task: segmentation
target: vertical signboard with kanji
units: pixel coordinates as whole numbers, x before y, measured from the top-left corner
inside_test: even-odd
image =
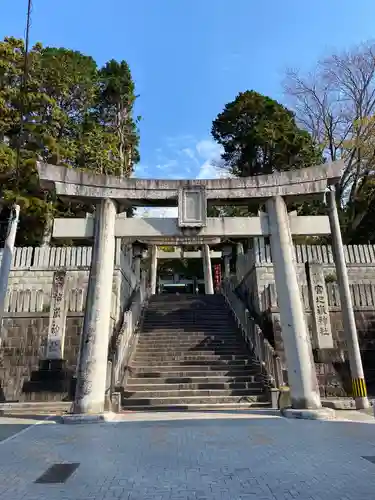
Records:
[[[324,277],[323,269],[320,263],[308,262],[306,265],[306,273],[308,285],[310,307],[312,315],[314,347],[320,349],[330,349],[334,347],[330,321],[326,288]]]
[[[221,266],[220,264],[216,264],[214,267],[214,287],[216,291],[219,291],[221,282]]]

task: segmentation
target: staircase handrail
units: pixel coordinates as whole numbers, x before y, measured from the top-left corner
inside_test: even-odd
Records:
[[[133,290],[129,298],[126,302],[120,314],[119,320],[114,328],[113,333],[110,340],[108,354],[108,360],[111,364],[111,368],[110,393],[112,394],[116,385],[121,382],[120,378],[124,367],[128,362],[130,353],[128,352],[131,342],[133,336],[142,319],[143,312],[151,294],[151,290],[147,283],[147,279],[145,275],[144,278]]]
[[[221,290],[224,297],[234,316],[237,323],[261,367],[263,373],[269,386],[276,388],[280,388],[283,384],[283,376],[281,359],[280,358],[270,343],[265,337],[259,325],[257,324],[242,300],[238,297],[239,290],[230,279],[223,279],[221,286]]]

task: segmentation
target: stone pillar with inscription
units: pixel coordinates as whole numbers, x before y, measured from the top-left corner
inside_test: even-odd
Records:
[[[232,250],[233,249],[229,246],[225,246],[222,251],[222,253],[224,261],[224,277],[228,279],[230,276],[230,262]]]
[[[237,278],[240,282],[241,281],[243,277],[243,262],[242,260],[244,253],[243,243],[239,242],[236,245],[236,272]]]
[[[142,246],[138,245],[134,245],[133,248],[133,269],[134,273],[136,276],[137,282],[140,283],[141,281],[141,262],[143,257],[143,253],[144,251]]]
[[[322,265],[318,262],[310,261],[305,264],[308,287],[309,301],[312,315],[313,337],[313,347],[317,349],[332,349],[334,346],[331,328],[326,287]]]
[[[94,240],[92,258],[88,286],[84,320],[77,371],[77,384],[73,412],[79,414],[101,414],[104,410],[107,364],[113,279],[115,252],[115,223],[117,210],[115,202],[110,199],[104,199],[97,203],[95,213]]]
[[[158,251],[158,247],[154,244],[151,248],[151,278],[150,276],[151,285],[150,283],[151,289],[151,295],[155,295],[157,291],[157,269]]]
[[[359,344],[351,295],[343,245],[334,186],[331,186],[327,194],[329,210],[329,218],[332,237],[332,246],[334,257],[339,288],[341,308],[345,337],[347,342],[350,368],[352,381],[352,390],[357,409],[364,409],[369,408],[369,404]]]
[[[229,278],[230,276],[230,256],[226,255],[224,257],[224,274],[225,278]]]
[[[212,273],[212,269],[210,253],[210,249],[209,245],[206,244],[202,246],[203,267],[204,275],[205,289],[205,293],[206,295],[210,295],[214,294],[213,278]]]
[[[66,317],[67,313],[66,294],[67,274],[65,270],[55,271],[53,276],[52,291],[50,310],[49,324],[45,358],[48,360],[62,360],[64,357],[64,343],[65,339]]]
[[[270,241],[274,270],[276,288],[280,310],[280,317],[284,347],[288,371],[288,377],[291,393],[292,410],[321,410],[321,402],[309,334],[306,322],[304,309],[299,288],[294,257],[294,252],[289,223],[289,219],[285,202],[281,196],[276,196],[266,201],[266,208],[268,215],[270,235]]]

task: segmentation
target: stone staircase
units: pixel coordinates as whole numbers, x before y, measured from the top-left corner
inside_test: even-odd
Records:
[[[133,410],[193,409],[253,407],[268,406],[267,395],[257,363],[252,357],[226,304],[223,296],[219,295],[204,296],[172,295],[153,296],[144,317],[137,348],[130,367],[130,374],[127,380],[123,395],[122,405],[124,409]]]

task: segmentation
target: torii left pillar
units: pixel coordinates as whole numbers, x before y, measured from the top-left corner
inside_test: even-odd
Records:
[[[208,244],[204,244],[202,247],[202,252],[204,272],[205,292],[206,295],[213,295],[214,293],[212,270],[211,263],[210,248]]]
[[[94,240],[86,303],[77,374],[77,382],[73,412],[77,414],[102,414],[104,410],[108,349],[112,292],[115,252],[115,223],[117,211],[115,202],[110,199],[103,199],[96,205],[95,218]]]
[[[151,294],[154,295],[157,293],[157,274],[158,252],[158,248],[155,244],[151,248],[151,281],[150,285],[151,289]]]

